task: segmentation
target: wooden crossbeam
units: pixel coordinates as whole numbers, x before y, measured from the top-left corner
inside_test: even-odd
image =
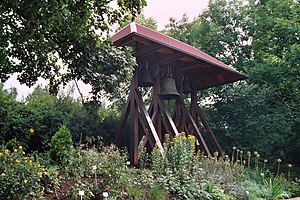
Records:
[[[145,122],[145,123],[148,127],[150,131],[152,136],[153,136],[155,141],[157,145],[160,150],[161,155],[164,156],[164,150],[161,142],[153,124],[148,112],[145,106],[139,93],[135,90],[134,91],[134,96],[137,103],[137,105],[140,111],[141,116]]]
[[[196,109],[196,111],[198,115],[199,116],[202,123],[206,130],[211,141],[214,146],[215,150],[217,150],[221,156],[222,152],[223,154],[223,151],[216,138],[207,120],[203,111],[200,106],[197,106]]]
[[[132,95],[130,91],[128,98],[127,99],[127,100],[124,111],[122,114],[121,118],[121,122],[119,127],[116,133],[114,140],[115,144],[119,145],[122,138],[121,135],[124,129],[130,112],[129,113],[130,107],[131,95]]]
[[[159,106],[162,113],[166,119],[166,121],[170,127],[172,132],[174,135],[178,135],[178,131],[172,118],[170,114],[167,110],[164,103],[163,102],[160,97],[157,97],[157,101]]]
[[[199,129],[191,115],[183,102],[182,99],[179,99],[179,100],[181,104],[181,106],[190,124],[192,129],[195,131],[195,135],[196,137],[203,147],[204,150],[207,155],[207,156],[211,156],[211,154],[204,139],[199,130]]]

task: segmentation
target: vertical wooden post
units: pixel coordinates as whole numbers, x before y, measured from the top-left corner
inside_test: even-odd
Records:
[[[130,106],[131,120],[131,124],[130,143],[130,161],[132,165],[134,165],[138,164],[138,156],[139,158],[138,151],[138,147],[139,143],[138,138],[139,134],[138,133],[138,112],[135,100],[134,93],[132,93],[131,98]],[[135,68],[133,80],[132,81],[131,90],[134,90],[138,88],[138,72]]]
[[[158,99],[157,98],[160,93],[160,68],[158,64],[157,66],[156,64],[155,69],[157,73],[154,82],[155,82],[153,88],[153,105],[154,113],[156,113],[157,117],[156,124],[155,122],[157,132],[161,142],[163,142],[163,138],[161,122],[161,115],[159,111],[158,102],[157,103]]]

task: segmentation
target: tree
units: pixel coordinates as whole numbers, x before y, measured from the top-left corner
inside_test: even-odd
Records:
[[[252,1],[247,3],[237,0],[228,1],[222,0],[210,1],[208,9],[191,23],[184,19],[178,22],[171,21],[167,32],[198,48],[228,64],[248,74],[249,80],[201,92],[203,96],[209,96],[214,104],[205,105],[213,128],[222,145],[228,149],[235,145],[261,151],[265,156],[282,156],[293,162],[300,162],[300,157],[295,153],[300,146],[299,135],[300,120],[299,116],[300,110],[300,78],[299,53],[300,7],[299,2],[290,0],[280,0]]]
[[[145,0],[119,0],[115,1],[107,0],[98,0],[58,1],[54,0],[46,1],[3,0],[0,4],[0,80],[3,82],[8,79],[11,74],[18,73],[18,79],[21,83],[31,86],[41,77],[49,81],[50,89],[52,93],[57,94],[59,85],[67,83],[72,80],[76,81],[81,80],[85,83],[92,85],[92,93],[96,99],[101,90],[112,92],[119,83],[125,80],[135,62],[129,50],[125,48],[117,48],[113,46],[109,36],[114,26],[119,24],[125,19],[129,17],[135,17],[146,3]]]

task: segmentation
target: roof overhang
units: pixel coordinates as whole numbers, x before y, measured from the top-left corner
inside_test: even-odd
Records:
[[[130,24],[115,34],[112,38],[113,43],[117,46],[127,46],[125,45],[135,46],[134,56],[139,60],[144,59],[150,60],[154,64],[162,66],[170,65],[171,64],[181,69],[182,73],[189,75],[195,82],[195,89],[200,90],[236,81],[246,79],[246,75],[242,73],[201,51],[187,44],[173,38],[147,28],[135,23],[130,23]]]

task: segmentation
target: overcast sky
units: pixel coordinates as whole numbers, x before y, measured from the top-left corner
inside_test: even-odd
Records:
[[[168,22],[170,17],[174,17],[179,21],[186,12],[190,20],[199,15],[208,5],[208,0],[147,0],[147,6],[144,8],[143,12],[146,17],[152,17],[157,21],[158,29],[162,30]],[[32,93],[34,87],[29,88],[24,85],[20,85],[16,79],[16,75],[14,75],[5,83],[4,88],[7,89],[12,87],[16,87],[18,91],[18,100],[22,100],[25,97],[30,93]],[[85,97],[87,96],[90,90],[90,87],[80,84],[81,91]],[[46,86],[47,82],[45,80],[39,79],[38,83]],[[74,97],[78,97],[79,95],[76,89],[75,92]]]
[[[147,5],[144,9],[144,15],[147,17],[151,17],[157,20],[159,30],[163,29],[166,24],[168,24],[169,18],[172,17],[177,18],[175,19],[180,20],[185,13],[187,14],[190,20],[199,15],[203,10],[207,8],[209,0],[147,0]]]

